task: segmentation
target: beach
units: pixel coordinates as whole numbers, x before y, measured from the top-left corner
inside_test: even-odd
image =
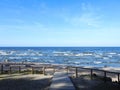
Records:
[[[40,65],[33,63],[35,64],[26,63],[28,64],[12,63],[1,63],[0,66],[0,90],[49,90],[49,87],[51,82],[53,69],[49,68],[50,69],[46,68],[46,72],[44,74],[43,71],[43,66],[46,66],[41,64],[42,65]]]
[[[116,88],[112,89],[109,90],[119,90],[120,88],[119,82],[118,78],[119,79],[118,75],[120,72],[120,68],[107,67],[101,68],[82,67],[69,66],[56,64],[49,64],[31,63],[22,64],[18,63],[1,63],[0,68],[1,72],[0,77],[0,81],[1,83],[11,81],[11,79],[13,83],[17,80],[18,83],[20,79],[21,80],[23,80],[20,82],[26,82],[27,79],[27,83],[25,86],[26,89],[27,84],[31,83],[37,83],[40,85],[34,84],[36,85],[32,84],[33,85],[30,90],[38,90],[37,88],[35,89],[31,89],[34,87],[42,88],[39,90],[49,90],[50,85],[52,82],[52,77],[54,77],[54,73],[57,72],[64,72],[68,73],[68,75],[71,79],[73,83],[77,90],[96,90],[98,87],[98,86],[102,85],[102,86],[106,84],[105,88],[110,85]],[[2,86],[3,90],[8,90],[3,88],[6,88],[5,85],[1,84],[1,88]],[[102,90],[108,90],[106,89],[99,89]],[[4,80],[8,80],[9,81],[4,81]],[[95,88],[97,88],[96,89],[92,89]],[[14,89],[9,89],[12,90]],[[91,72],[92,69],[92,73]],[[6,85],[8,85],[7,83]],[[24,90],[23,88],[22,90]],[[91,76],[92,75],[92,78]]]
[[[109,81],[105,82],[101,80],[97,79],[90,80],[89,76],[87,75],[83,75],[85,76],[76,77],[78,78],[72,77],[71,78],[71,79],[76,88],[76,90],[120,90],[120,84],[118,83]]]
[[[120,81],[118,81],[119,77],[118,79],[118,74],[116,73],[120,73],[120,68],[106,67],[104,68],[99,68],[95,69],[91,68],[93,69],[92,74],[92,78],[91,75],[91,69],[89,68],[81,68],[83,69],[79,68],[77,70],[77,78],[76,76],[75,69],[76,71],[75,67],[74,70],[72,67],[71,71],[68,71],[70,72],[72,71],[73,72],[68,74],[70,74],[70,77],[72,81],[76,88],[76,90],[119,90],[120,88]],[[106,71],[106,76],[104,76],[105,74]]]
[[[0,62],[0,90],[120,90],[120,28],[120,0],[0,0]]]
[[[35,75],[29,74],[25,75],[21,74],[10,74],[12,75],[6,74],[8,75],[0,75],[0,90],[49,90],[49,86],[51,82],[51,76],[39,75]]]

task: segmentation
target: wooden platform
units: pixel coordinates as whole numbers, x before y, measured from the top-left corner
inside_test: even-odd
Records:
[[[75,90],[75,88],[73,84],[68,76],[66,72],[55,72],[52,80],[52,84],[50,85],[50,89],[48,90]]]

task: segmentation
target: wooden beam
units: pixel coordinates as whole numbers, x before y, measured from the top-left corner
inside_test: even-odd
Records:
[[[45,71],[46,67],[43,67],[43,73],[45,76]]]
[[[91,81],[93,79],[92,74],[93,76],[93,70],[91,68],[90,72],[91,72],[90,78],[91,76]]]
[[[10,65],[9,69],[9,73],[10,75],[12,71],[12,67]]]
[[[104,71],[104,82],[106,82],[106,71]]]
[[[32,70],[31,73],[34,74],[34,68],[32,66]]]
[[[77,79],[78,75],[78,71],[76,66],[75,70],[76,68],[75,72],[76,76]]]
[[[120,81],[119,74],[118,72],[118,83]]]
[[[3,64],[1,64],[1,74],[3,74]]]
[[[22,72],[21,71],[21,67],[19,65],[18,69],[19,67],[18,73]]]

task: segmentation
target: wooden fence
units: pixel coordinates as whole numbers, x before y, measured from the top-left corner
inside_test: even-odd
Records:
[[[72,68],[76,69],[75,70],[75,77],[78,77],[79,70],[77,69],[83,69],[91,71],[90,72],[90,78],[93,79],[93,75],[94,71],[99,71],[104,73],[103,77],[106,78],[107,77],[107,73],[111,73],[117,75],[117,80],[119,83],[120,79],[120,72],[112,71],[102,70],[94,68],[90,68],[78,67],[72,67],[68,66],[67,70],[68,68],[67,72],[69,73],[69,69]],[[106,80],[106,79],[105,78],[105,80]]]
[[[68,74],[69,73],[69,69],[72,68],[73,68],[75,73],[75,77],[76,77],[80,76],[78,75],[79,71],[78,69],[83,69],[91,71],[90,72],[90,78],[93,79],[93,74],[95,71],[99,71],[104,73],[103,77],[107,78],[105,77],[107,77],[107,73],[112,73],[116,75],[117,75],[117,80],[119,83],[120,79],[120,72],[112,71],[102,70],[94,68],[88,68],[80,67],[66,66],[67,67],[63,69],[67,69]],[[23,65],[25,67],[23,68],[28,68],[28,67],[25,66],[25,65],[13,64],[14,65],[9,64],[8,67],[7,64],[0,64],[0,73],[3,74],[5,70],[6,71],[9,73],[7,74],[11,74],[12,70],[13,72],[15,67],[18,71],[18,73],[20,73],[22,69]],[[37,67],[37,70],[41,71],[39,70],[43,71],[44,76],[45,74],[47,69],[49,68],[53,69],[53,74],[56,70],[57,66],[51,65],[36,65],[38,66],[34,65],[27,65],[31,71],[32,74],[34,74],[34,72],[36,69]],[[7,71],[5,68],[7,67]]]
[[[44,74],[45,76],[46,72],[46,71],[48,68],[51,69],[49,68],[53,69],[53,74],[55,72],[55,68],[51,66],[41,65],[36,65],[38,66],[34,65],[29,65],[29,67],[24,65],[20,65],[16,64],[17,65],[9,64],[10,65],[4,64],[0,64],[0,74],[4,74],[5,72],[9,74],[12,74],[12,71],[17,71],[19,73],[23,70],[21,69],[28,70],[28,69],[31,70],[31,74],[35,74],[35,71],[41,71],[43,75]]]

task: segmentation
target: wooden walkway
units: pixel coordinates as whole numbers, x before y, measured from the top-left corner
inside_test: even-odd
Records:
[[[55,72],[54,77],[53,75],[52,83],[49,90],[75,90],[75,88],[71,81],[66,72]]]

